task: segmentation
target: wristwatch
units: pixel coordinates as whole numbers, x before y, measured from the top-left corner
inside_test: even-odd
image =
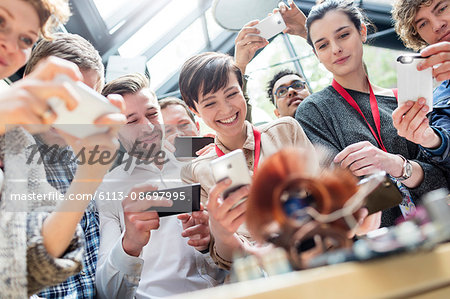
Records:
[[[398,177],[394,177],[399,181],[403,181],[408,179],[411,177],[413,168],[411,162],[401,155],[399,154],[396,155],[403,159],[403,169],[402,176]]]

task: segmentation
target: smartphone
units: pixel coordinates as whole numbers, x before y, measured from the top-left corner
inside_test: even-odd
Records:
[[[175,215],[183,213],[189,213],[195,211],[200,211],[200,204],[201,184],[192,184],[173,188],[151,191],[146,193],[146,199],[151,200],[163,200],[167,199],[172,200],[173,203],[171,207],[152,207],[147,210],[153,210],[158,212],[159,217],[163,217]]]
[[[216,183],[228,178],[231,180],[231,185],[223,192],[222,196],[223,200],[227,198],[229,194],[235,191],[243,186],[251,184],[251,178],[243,151],[238,149],[214,160],[210,163],[214,179],[215,179]],[[244,198],[236,204],[231,208],[238,206],[248,198]]]
[[[428,68],[419,72],[417,69],[417,64],[427,58],[425,57],[421,57],[420,54],[406,54],[404,55],[400,55],[397,59],[397,75],[398,97],[398,101],[399,105],[407,101],[416,101],[421,97],[425,98],[429,108],[428,112],[432,111],[433,103],[433,89],[432,68]]]
[[[49,99],[48,103],[57,116],[53,126],[54,127],[79,138],[84,138],[94,134],[107,132],[108,128],[94,125],[94,121],[99,117],[105,114],[112,113],[119,113],[120,109],[111,104],[108,99],[95,91],[81,81],[74,81],[64,75],[60,75],[55,78],[56,82],[70,85],[75,92],[79,102],[77,106],[74,110],[70,111],[67,109],[65,104],[61,99],[54,97]]]
[[[175,157],[198,157],[196,152],[204,147],[209,144],[214,142],[214,138],[210,137],[194,136],[180,136],[175,138],[174,145],[176,149],[175,154],[174,152]]]
[[[403,198],[399,190],[389,177],[387,176],[385,172],[380,172],[372,175],[368,177],[363,179],[358,183],[359,187],[365,189],[363,192],[365,195],[364,206],[368,209],[369,215],[374,213],[392,208],[399,205],[402,202]]]
[[[257,24],[252,27],[254,27],[260,30],[260,32],[258,35],[268,40],[276,35],[286,29],[286,25],[280,13],[278,12],[276,13],[271,15],[267,17],[262,20]]]

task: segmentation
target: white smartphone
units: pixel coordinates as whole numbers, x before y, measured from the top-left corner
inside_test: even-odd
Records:
[[[421,97],[425,98],[429,108],[428,112],[432,111],[433,103],[433,89],[432,68],[428,68],[419,72],[417,69],[417,64],[425,59],[418,54],[406,54],[404,55],[400,55],[397,59],[397,75],[398,97],[398,101],[399,105],[407,101],[416,101]]]
[[[229,194],[235,191],[243,186],[251,184],[251,178],[243,151],[238,149],[214,160],[210,163],[213,175],[216,183],[224,179],[228,178],[231,180],[231,184],[224,192],[222,196],[223,199],[227,198]],[[237,206],[246,200],[246,197],[233,206],[232,208]]]
[[[260,32],[258,35],[268,40],[269,39],[281,32],[286,28],[286,25],[280,13],[278,12],[274,14],[271,14],[273,15],[267,17],[262,20],[257,24],[254,27],[260,30]]]
[[[48,102],[52,109],[58,115],[52,127],[54,127],[72,135],[78,138],[84,138],[94,134],[107,132],[108,128],[94,125],[94,121],[99,117],[105,114],[112,113],[116,113],[120,112],[120,109],[111,104],[109,100],[80,81],[75,82],[65,75],[60,75],[55,78],[56,82],[69,84],[76,93],[77,98],[79,102],[76,108],[71,111],[68,110],[65,104],[61,99],[54,97],[49,99]]]

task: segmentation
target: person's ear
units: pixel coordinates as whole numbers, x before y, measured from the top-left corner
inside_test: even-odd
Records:
[[[280,111],[279,113],[278,109],[274,109],[274,113],[278,119],[280,116]]]
[[[362,40],[362,41],[364,44],[367,40],[367,27],[363,22],[361,25],[360,33]]]

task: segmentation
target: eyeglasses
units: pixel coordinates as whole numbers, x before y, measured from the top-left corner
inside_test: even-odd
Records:
[[[306,86],[306,82],[298,80],[295,80],[291,85],[287,86],[281,86],[276,90],[274,94],[279,98],[284,97],[288,94],[289,88],[292,88],[296,90],[301,90],[305,88]]]

